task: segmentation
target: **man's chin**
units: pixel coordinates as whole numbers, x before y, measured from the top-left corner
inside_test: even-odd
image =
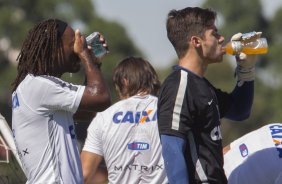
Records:
[[[223,60],[223,55],[220,56],[220,57],[215,60],[215,63],[221,63]]]
[[[221,59],[210,60],[209,64],[220,63],[223,61],[223,58],[219,58]]]
[[[76,73],[80,71],[81,66],[79,65],[75,65],[77,66],[72,67],[71,73]]]
[[[73,72],[74,73],[78,72],[81,68],[81,63],[79,62],[75,62],[77,63],[73,64],[72,68]]]

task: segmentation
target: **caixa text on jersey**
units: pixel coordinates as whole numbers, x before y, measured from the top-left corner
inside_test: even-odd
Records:
[[[150,110],[142,111],[128,111],[124,112],[120,111],[115,113],[113,117],[113,122],[118,124],[119,123],[144,123],[153,122],[157,121],[157,112],[156,110],[148,109]]]

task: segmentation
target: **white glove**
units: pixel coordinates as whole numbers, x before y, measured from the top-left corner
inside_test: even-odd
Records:
[[[235,73],[239,82],[238,83],[239,86],[244,85],[242,84],[246,81],[253,81],[255,78],[255,63],[256,55],[247,55],[241,52],[242,53],[239,53],[235,56],[236,58],[237,65]],[[262,32],[252,32],[248,33],[244,33],[246,34],[238,33],[232,36],[231,41],[250,42],[257,39],[261,37]]]

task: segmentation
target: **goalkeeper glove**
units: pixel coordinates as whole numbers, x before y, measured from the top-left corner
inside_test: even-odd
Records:
[[[237,66],[235,72],[236,75],[238,80],[238,85],[241,86],[242,86],[245,81],[253,81],[255,78],[255,63],[256,55],[246,55],[245,53],[241,52],[239,53],[237,53],[235,57],[236,59]],[[238,33],[236,34],[231,37],[231,41],[249,42],[253,41],[261,37],[262,32],[252,32],[250,33],[244,33],[246,34]]]

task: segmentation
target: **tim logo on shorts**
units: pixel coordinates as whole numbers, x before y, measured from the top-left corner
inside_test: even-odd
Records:
[[[240,145],[239,147],[240,153],[241,151],[241,156],[244,157],[248,156],[248,148],[247,147],[244,143]]]
[[[117,124],[122,123],[143,123],[152,122],[157,120],[157,112],[156,110],[148,109],[150,110],[142,111],[125,111],[127,112],[120,111],[115,113],[113,117],[113,122]]]
[[[148,150],[149,148],[149,144],[148,143],[140,142],[133,142],[128,144],[128,149],[131,150]]]

